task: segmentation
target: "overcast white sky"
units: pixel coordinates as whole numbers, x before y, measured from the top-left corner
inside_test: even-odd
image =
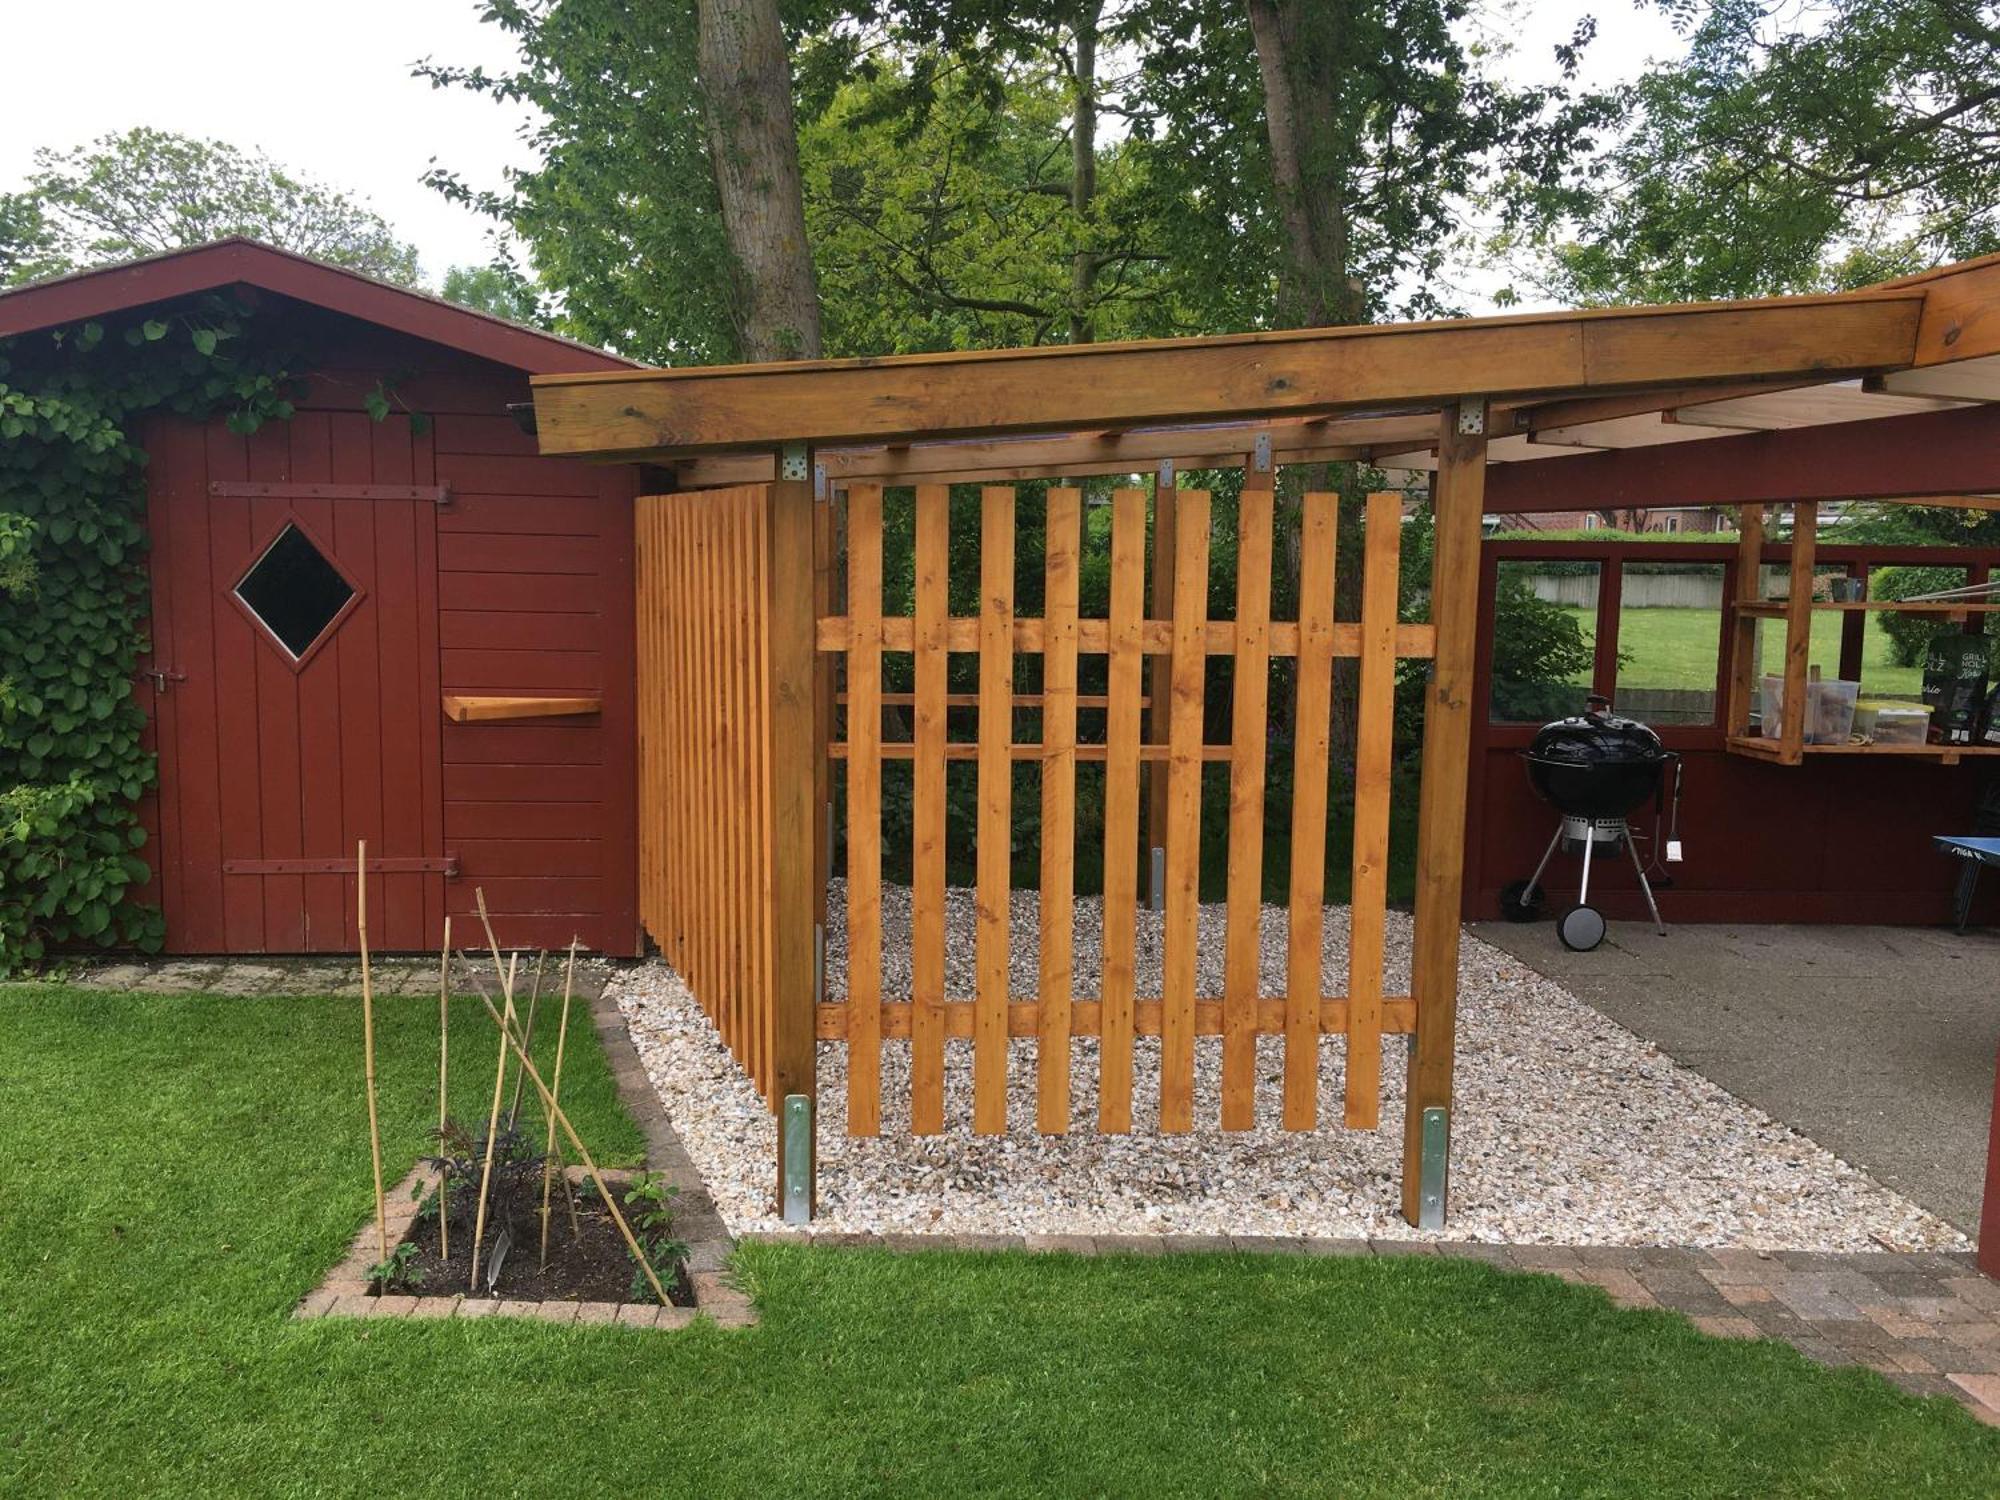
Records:
[[[480,24],[475,0],[342,0],[339,5],[265,0],[0,0],[0,38],[12,65],[0,99],[0,188],[18,187],[38,147],[64,148],[141,124],[262,150],[278,162],[363,197],[421,251],[425,276],[434,284],[451,264],[483,262],[488,256],[481,221],[422,186],[418,179],[434,156],[480,186],[498,186],[504,166],[526,162],[517,134],[522,114],[455,91],[435,91],[409,73],[418,57],[504,67],[513,55],[498,28]],[[1550,50],[1587,10],[1600,17],[1589,81],[1633,76],[1649,59],[1676,52],[1673,33],[1654,11],[1634,11],[1631,0],[1525,0],[1497,25],[1520,44],[1509,70],[1525,77],[1551,74]]]

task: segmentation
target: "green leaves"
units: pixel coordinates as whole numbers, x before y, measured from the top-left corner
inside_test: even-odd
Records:
[[[135,440],[137,424],[148,411],[167,410],[199,422],[223,410],[237,431],[290,415],[288,356],[243,336],[245,311],[232,296],[204,295],[144,317],[117,318],[0,342],[0,974],[38,962],[50,949],[87,944],[157,946],[164,928],[159,913],[130,899],[148,878],[136,803],[156,778],[133,685],[145,633],[147,581],[144,565],[145,454]],[[116,359],[92,353],[108,341]]]

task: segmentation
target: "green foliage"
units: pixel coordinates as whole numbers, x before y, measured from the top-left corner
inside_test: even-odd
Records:
[[[397,1246],[386,1259],[369,1267],[365,1280],[381,1295],[385,1295],[400,1287],[416,1291],[425,1281],[425,1272],[418,1262],[421,1252],[415,1243],[406,1242]]]
[[[1892,566],[1871,572],[1868,591],[1876,600],[1895,601],[1962,586],[1966,583],[1966,569],[1940,566]],[[1891,657],[1897,666],[1912,667],[1922,664],[1930,639],[1943,628],[1959,634],[1959,627],[1946,625],[1939,617],[1910,613],[1882,612],[1878,621],[1889,640]]]
[[[232,236],[245,236],[409,286],[418,280],[417,250],[397,240],[385,221],[362,201],[281,168],[261,153],[247,153],[219,140],[200,140],[141,126],[67,151],[39,150],[27,193],[0,203],[0,285],[62,270],[127,260]],[[9,252],[9,238],[27,247]]]
[[[1591,670],[1596,656],[1574,612],[1539,598],[1523,578],[1503,570],[1496,587],[1493,633],[1493,688],[1492,711],[1496,718],[1514,722],[1533,722],[1577,713],[1583,708],[1581,691],[1569,680]]]
[[[137,423],[155,410],[198,419],[222,412],[240,433],[292,413],[281,357],[248,337],[245,309],[231,297],[207,296],[165,309],[0,342],[0,973],[37,962],[53,944],[157,945],[160,914],[129,899],[147,875],[134,803],[154,779],[153,757],[141,745],[143,716],[132,689],[145,638],[144,463]]]
[[[513,263],[502,259],[484,266],[453,266],[447,270],[440,293],[446,300],[519,323],[537,327],[548,327],[549,323],[538,289]]]
[[[645,1173],[622,1195],[628,1224],[640,1244],[648,1264],[662,1285],[670,1289],[678,1280],[689,1249],[686,1243],[672,1236],[673,1202],[680,1189],[665,1182],[657,1173]],[[627,1300],[642,1302],[655,1300],[650,1281],[642,1268],[635,1264]]]
[[[1841,0],[1808,8],[1767,0],[1663,0],[1663,7],[1690,28],[1690,47],[1682,61],[1647,71],[1630,92],[1631,127],[1602,164],[1605,190],[1580,216],[1575,237],[1549,251],[1547,289],[1565,300],[1666,302],[1849,287],[2000,248],[2000,11],[1991,3],[1913,4],[1906,0]]]

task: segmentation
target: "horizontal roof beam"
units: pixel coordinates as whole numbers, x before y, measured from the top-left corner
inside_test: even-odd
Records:
[[[653,457],[809,443],[819,446],[891,444],[929,438],[1283,417],[1392,406],[1441,405],[1462,397],[1581,395],[1659,385],[1756,380],[1787,375],[1824,380],[1906,366],[1913,358],[1926,292],[1914,289],[1665,309],[1634,309],[1394,326],[1365,326],[1195,340],[1066,346],[1026,350],[541,378],[534,383],[540,442],[544,454]]]

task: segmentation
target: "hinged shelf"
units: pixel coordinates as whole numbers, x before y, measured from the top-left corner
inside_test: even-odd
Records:
[[[1725,748],[1730,753],[1785,766],[1800,765],[1808,755],[1878,755],[1953,765],[1966,757],[2000,755],[2000,746],[1839,744],[1806,744],[1804,738],[1813,615],[1822,612],[1864,617],[1871,612],[1926,615],[1961,624],[1976,615],[2000,613],[2000,601],[1821,601],[1811,598],[1817,542],[1817,504],[1803,501],[1795,505],[1787,566],[1787,599],[1761,599],[1766,506],[1742,506],[1732,605],[1726,639],[1729,653],[1724,712]],[[1774,737],[1750,733],[1751,708],[1759,674],[1757,658],[1758,626],[1766,618],[1786,621],[1784,659],[1762,675],[1783,676],[1782,721]]]

